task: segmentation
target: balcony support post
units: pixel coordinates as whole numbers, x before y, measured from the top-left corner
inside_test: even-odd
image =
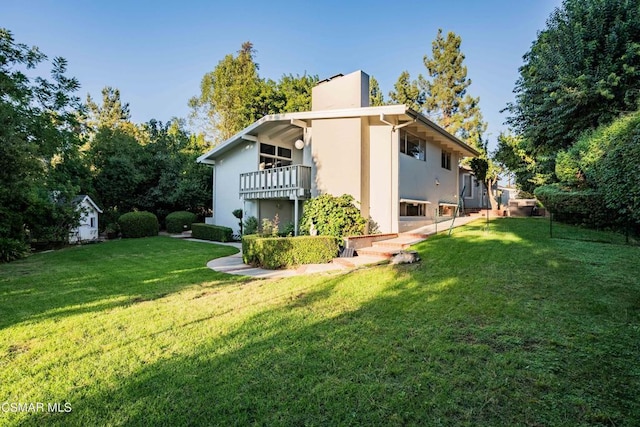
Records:
[[[299,202],[297,192],[296,192],[294,200],[294,236],[298,236],[299,234]]]

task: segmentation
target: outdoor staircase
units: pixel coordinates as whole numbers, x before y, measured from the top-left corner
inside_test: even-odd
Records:
[[[385,240],[374,242],[371,247],[356,249],[358,256],[373,256],[385,259],[391,258],[398,253],[410,247],[410,246],[420,242],[426,239],[429,236],[425,234],[405,233],[397,234],[397,237]]]

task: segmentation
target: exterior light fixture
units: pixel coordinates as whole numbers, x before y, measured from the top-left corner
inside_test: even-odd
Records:
[[[296,149],[300,150],[304,148],[304,141],[300,139],[299,139],[295,141],[294,145]]]

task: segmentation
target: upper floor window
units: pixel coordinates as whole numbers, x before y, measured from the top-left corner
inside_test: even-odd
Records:
[[[268,169],[277,167],[290,166],[292,163],[292,150],[287,148],[277,146],[269,144],[260,143],[260,169]]]
[[[451,153],[447,151],[443,150],[442,149],[441,160],[441,164],[442,168],[449,170],[451,170]]]
[[[415,136],[405,131],[400,131],[400,152],[410,156],[419,160],[426,161],[426,142]]]

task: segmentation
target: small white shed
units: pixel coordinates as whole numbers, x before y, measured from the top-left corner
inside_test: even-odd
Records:
[[[97,240],[99,236],[98,221],[99,214],[103,212],[88,195],[78,195],[71,201],[81,213],[79,225],[71,230],[69,236],[69,243],[75,243]]]

